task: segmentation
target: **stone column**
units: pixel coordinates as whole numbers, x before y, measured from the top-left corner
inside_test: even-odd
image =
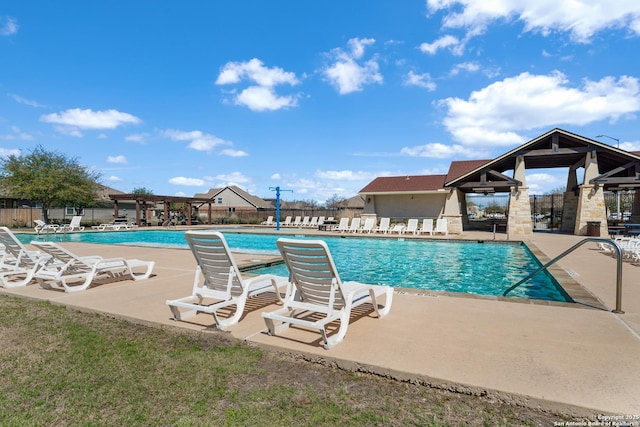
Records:
[[[597,156],[596,151],[591,151],[586,154],[585,168],[583,184],[579,186],[580,189],[574,234],[579,235],[587,235],[588,222],[596,221],[600,223],[600,236],[607,237],[608,233],[605,202],[604,201],[604,192],[602,186],[589,184],[589,181],[599,175]]]
[[[522,183],[519,187],[511,187],[509,202],[509,212],[507,226],[507,235],[509,240],[520,240],[526,236],[531,235],[533,231],[531,219],[531,207],[525,173],[525,162],[523,156],[517,156],[516,163],[514,170],[514,178]]]
[[[449,234],[461,234],[463,230],[461,208],[459,200],[464,197],[464,193],[455,188],[452,188],[446,198],[443,213],[441,217],[447,219],[448,231]]]
[[[530,200],[528,191],[528,187],[524,186],[518,187],[511,187],[511,191],[509,199],[509,213],[507,225],[507,234],[509,240],[521,240],[525,237],[533,233],[531,218],[531,211]]]
[[[460,196],[460,209],[462,224],[463,229],[468,227],[469,225],[469,220],[467,210],[466,194],[462,193]]]
[[[578,188],[577,181],[577,174],[575,168],[571,168],[567,179],[566,190],[563,197],[563,204],[562,221],[560,229],[561,232],[573,233],[575,228],[579,196],[575,193]]]

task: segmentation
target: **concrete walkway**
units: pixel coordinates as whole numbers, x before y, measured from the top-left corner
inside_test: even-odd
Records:
[[[232,335],[253,345],[295,355],[309,360],[467,393],[486,394],[495,399],[582,415],[602,413],[640,415],[640,265],[623,264],[623,314],[615,314],[615,260],[597,251],[591,242],[558,263],[566,273],[583,287],[583,291],[608,309],[596,308],[586,304],[535,303],[512,299],[459,296],[435,292],[417,293],[402,289],[395,293],[392,311],[385,319],[377,319],[369,312],[355,312],[344,342],[328,351],[321,347],[318,333],[292,328],[282,336],[269,337],[259,313],[276,309],[275,297],[260,297],[251,301],[241,322],[228,330]],[[190,251],[185,250],[75,243],[65,243],[66,247],[80,255],[119,256],[157,261],[153,277],[145,282],[124,281],[99,285],[82,292],[67,294],[59,291],[42,289],[36,284],[0,292],[48,301],[81,310],[104,313],[142,323],[210,331],[213,323],[210,316],[198,315],[190,322],[173,322],[165,300],[189,295],[192,285],[195,263]],[[583,238],[575,236],[536,232],[529,242],[551,259]],[[492,233],[474,232],[448,238],[493,240]],[[257,262],[262,257],[236,253],[239,265]],[[504,241],[504,233],[495,237]]]

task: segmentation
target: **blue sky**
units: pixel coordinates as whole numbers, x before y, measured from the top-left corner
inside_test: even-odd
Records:
[[[77,158],[80,163],[100,172],[103,184],[127,192],[143,186],[160,195],[190,195],[233,184],[261,197],[275,197],[271,187],[280,186],[285,200],[314,200],[321,203],[331,196],[352,197],[376,176],[446,174],[451,160],[490,159],[556,127],[589,137],[612,144],[628,150],[640,150],[639,118],[640,104],[640,3],[636,0],[587,1],[527,0],[432,0],[220,1],[117,0],[108,2],[4,0],[0,5],[0,155],[27,153],[38,145]],[[531,193],[540,193],[565,185],[563,171],[540,169],[526,173]]]

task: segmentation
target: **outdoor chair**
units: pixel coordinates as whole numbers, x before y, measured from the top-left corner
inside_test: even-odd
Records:
[[[436,226],[434,230],[434,233],[440,233],[446,235],[448,234],[448,222],[446,218],[436,219]]]
[[[422,227],[419,231],[418,229],[418,234],[423,233],[433,235],[433,219],[429,218],[425,219],[423,219],[423,223]]]
[[[374,231],[378,232],[383,233],[385,234],[389,232],[390,226],[390,218],[388,217],[385,217],[381,218],[380,223],[376,230]]]
[[[0,244],[3,245],[2,263],[0,265],[0,281],[4,288],[10,288],[22,286],[26,286],[33,278],[36,272],[44,261],[50,257],[36,251],[29,251],[7,227],[0,227]]]
[[[82,217],[80,216],[73,216],[69,224],[65,224],[57,228],[56,232],[80,231],[84,231],[84,226],[81,226],[80,224]]]
[[[413,218],[408,220],[407,225],[404,231],[406,233],[411,233],[415,235],[418,234],[418,219]]]
[[[225,329],[239,322],[248,298],[269,292],[273,292],[282,301],[280,294],[280,288],[287,286],[286,278],[270,275],[261,275],[247,279],[243,278],[228,247],[225,238],[221,233],[208,231],[186,231],[185,236],[187,241],[196,260],[197,264],[191,295],[182,298],[165,301],[171,310],[174,320],[183,320],[196,315],[201,312],[211,314],[218,329]],[[218,310],[236,305],[235,313],[227,318],[221,318],[218,314]]]
[[[106,259],[99,256],[93,256],[81,257],[74,254],[65,248],[54,242],[49,241],[45,242],[35,241],[31,243],[50,256],[35,273],[34,277],[44,289],[57,288],[62,288],[67,292],[73,292],[86,290],[96,278],[105,275],[109,278],[126,278],[136,280],[143,280],[149,278],[155,264],[153,261],[143,261],[135,259],[115,258]],[[136,269],[143,269],[142,273],[135,273]]]
[[[351,224],[349,228],[349,232],[354,233],[358,232],[360,229],[361,218],[357,217],[358,218],[354,218],[351,220]]]
[[[325,350],[341,342],[346,335],[352,309],[366,303],[370,303],[379,318],[386,316],[390,310],[393,296],[393,288],[386,286],[371,285],[355,282],[342,282],[340,278],[326,243],[321,240],[305,240],[279,238],[276,243],[290,273],[289,280],[292,286],[286,294],[283,307],[272,312],[262,313],[270,335],[280,334],[292,324],[320,331]],[[326,326],[335,321],[339,321],[340,325],[338,331],[329,337]],[[378,298],[385,296],[385,304],[382,308],[378,306]]]
[[[345,218],[341,218],[337,228],[336,227],[336,231],[344,232],[349,231],[349,221],[350,221],[348,217],[343,217]]]
[[[52,230],[52,231],[56,232],[59,227],[58,225],[52,224],[48,224],[41,220],[37,219],[32,221],[36,224],[34,228],[35,231],[38,236],[41,232],[46,231]]]

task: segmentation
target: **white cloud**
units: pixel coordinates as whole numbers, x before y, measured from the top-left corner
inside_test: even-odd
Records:
[[[275,92],[272,87],[251,86],[241,91],[234,99],[234,104],[246,106],[253,111],[272,111],[284,108],[297,106],[297,98],[293,96],[278,96]]]
[[[119,182],[124,181],[120,177],[112,175],[112,176],[107,177],[106,180],[110,182]]]
[[[420,48],[421,52],[426,53],[431,55],[435,55],[438,50],[449,48],[455,55],[461,55],[464,49],[464,45],[459,39],[455,37],[450,35],[446,35],[438,39],[432,43],[421,43]]]
[[[0,157],[7,157],[12,155],[17,156],[19,156],[21,153],[22,152],[18,149],[13,149],[1,148],[0,146]]]
[[[640,140],[636,141],[631,141],[621,142],[620,144],[620,148],[627,151],[640,151]]]
[[[275,180],[279,180],[281,179],[281,175],[279,173],[275,173],[270,176],[270,179]]]
[[[549,75],[534,75],[527,73],[495,82],[482,89],[472,92],[468,99],[447,98],[438,102],[448,110],[443,123],[455,139],[464,145],[477,143],[495,146],[519,144],[526,140],[516,132],[562,124],[583,125],[596,121],[608,119],[614,121],[627,115],[631,115],[640,110],[640,85],[637,78],[623,76],[618,78],[606,77],[598,81],[584,80],[580,87],[570,87],[567,78],[561,72],[555,72]]]
[[[46,107],[43,105],[38,103],[38,102],[31,100],[29,100],[25,98],[15,94],[10,94],[8,95],[12,98],[18,103],[26,105],[33,107],[39,108]]]
[[[175,177],[168,180],[170,184],[185,186],[203,186],[205,185],[205,181],[201,179],[197,178],[177,177]]]
[[[44,122],[84,129],[113,129],[125,124],[137,124],[141,122],[140,119],[130,114],[111,109],[104,111],[93,111],[90,109],[69,109],[59,113],[48,114],[40,116],[40,120]]]
[[[429,73],[420,74],[416,74],[410,70],[405,79],[404,84],[408,86],[416,86],[424,88],[430,91],[434,91],[436,89],[436,85],[433,81]]]
[[[234,172],[229,174],[220,174],[213,177],[206,177],[207,181],[218,181],[222,183],[221,186],[236,185],[240,184],[244,185],[251,182],[253,180],[247,176],[240,172]]]
[[[108,163],[125,164],[127,163],[127,160],[125,156],[123,155],[120,155],[116,156],[109,156],[107,157],[107,161]]]
[[[449,74],[454,75],[458,75],[461,71],[465,71],[470,73],[474,73],[479,71],[480,69],[480,65],[476,62],[463,62],[465,63],[460,63],[455,65]]]
[[[317,171],[314,175],[316,178],[333,180],[344,181],[369,181],[375,178],[376,174],[360,171],[351,171],[347,170],[339,171]]]
[[[371,59],[360,64],[356,61],[363,58],[365,47],[374,44],[375,39],[361,39],[355,38],[348,41],[351,51],[346,52],[339,48],[333,50],[330,55],[336,61],[325,68],[322,72],[329,82],[336,87],[341,95],[363,90],[364,85],[376,83],[380,84],[383,82],[383,78],[379,71],[379,67],[376,59]]]
[[[189,141],[188,147],[197,151],[211,151],[216,147],[222,145],[231,145],[231,143],[215,136],[214,135],[206,134],[199,130],[189,131],[182,131],[171,129],[160,132],[162,136],[167,137],[175,141]]]
[[[0,135],[0,140],[19,140],[28,141],[33,140],[33,136],[25,132],[22,132],[19,128],[15,126],[11,126],[11,132],[13,133],[2,135]]]
[[[11,17],[0,17],[0,36],[9,36],[17,33],[19,28],[18,24],[16,19]]]
[[[360,59],[363,57],[364,53],[366,47],[374,44],[376,39],[365,39],[353,38],[348,41],[348,44],[351,49],[351,57],[354,59]]]
[[[566,185],[566,171],[563,171],[557,175],[546,173],[534,173],[526,175],[526,183],[529,188],[529,194],[542,194]]]
[[[248,153],[244,151],[240,150],[228,149],[223,149],[225,150],[221,150],[219,154],[231,157],[243,157],[248,156]]]
[[[145,143],[150,134],[146,133],[139,133],[137,134],[132,134],[125,137],[125,140],[128,141],[141,143]]]
[[[219,85],[234,84],[246,79],[250,80],[263,87],[271,87],[283,84],[297,85],[299,82],[294,73],[285,71],[278,67],[269,68],[264,66],[263,62],[256,57],[247,62],[230,62],[224,65],[215,83]]]
[[[84,136],[84,135],[79,129],[75,127],[65,126],[54,126],[55,131],[61,134],[74,137],[80,138]]]
[[[252,82],[252,84],[233,97],[233,104],[246,106],[253,111],[271,111],[296,106],[299,95],[281,96],[276,93],[275,86],[286,84],[294,86],[300,83],[295,73],[285,71],[278,67],[269,68],[264,66],[263,62],[256,58],[246,62],[230,62],[224,65],[215,83],[221,85],[237,84],[245,80]]]
[[[443,28],[465,29],[470,36],[483,34],[489,25],[501,21],[508,22],[516,20],[523,23],[525,32],[536,32],[545,36],[555,32],[568,32],[574,41],[585,43],[589,42],[593,35],[605,29],[616,28],[625,28],[636,35],[640,35],[640,3],[635,0],[618,0],[610,2],[595,0],[573,0],[569,2],[553,0],[496,0],[492,1],[478,0],[427,0],[427,6],[431,15],[442,10],[445,14],[443,21]]]
[[[458,144],[448,145],[440,143],[429,143],[424,145],[409,147],[403,147],[399,153],[412,157],[439,158],[454,158],[462,156],[468,158],[480,158],[489,157],[489,152],[481,150],[477,147],[467,147]]]

